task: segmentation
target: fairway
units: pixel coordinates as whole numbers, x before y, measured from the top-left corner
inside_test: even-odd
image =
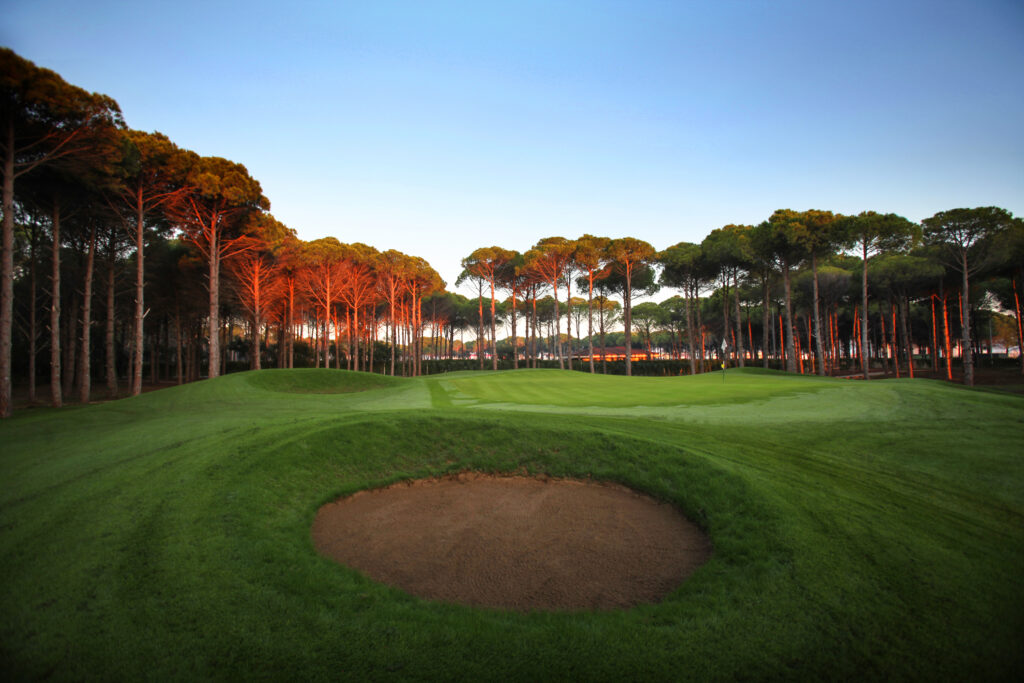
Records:
[[[235,374],[100,405],[25,411],[0,424],[0,657],[3,679],[415,679],[602,680],[815,679],[1020,680],[1024,669],[1024,398],[922,380],[850,381],[733,369],[694,377],[634,378],[545,369],[401,379],[331,370],[268,370]],[[674,506],[708,535],[715,553],[662,602],[612,610],[523,611],[479,608],[416,598],[318,554],[310,531],[320,506],[361,490],[468,471],[601,481],[623,485]]]

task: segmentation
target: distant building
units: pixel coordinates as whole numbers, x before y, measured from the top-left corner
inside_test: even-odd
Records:
[[[626,348],[623,346],[606,347],[603,355],[599,348],[594,349],[593,359],[596,361],[623,361],[626,357]],[[653,351],[649,353],[645,350],[634,347],[631,353],[631,361],[656,360],[667,358],[666,354]],[[576,357],[583,361],[590,361],[590,354],[582,353]]]

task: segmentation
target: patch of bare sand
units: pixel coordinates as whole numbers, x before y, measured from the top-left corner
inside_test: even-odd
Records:
[[[320,508],[311,530],[315,547],[321,553],[376,580],[424,598],[461,604],[520,610],[564,610],[624,608],[658,601],[672,591],[711,556],[711,544],[702,531],[673,508],[619,485],[569,480],[465,473],[453,477],[400,483],[383,489],[363,491]]]

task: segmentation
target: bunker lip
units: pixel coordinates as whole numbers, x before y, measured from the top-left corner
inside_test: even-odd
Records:
[[[594,610],[624,608],[659,601],[674,590],[711,556],[711,543],[702,531],[671,506],[616,484],[566,479],[489,475],[469,472],[447,477],[403,482],[381,489],[363,491],[323,506],[315,517],[311,533],[315,547],[322,554],[377,580],[423,598],[472,606],[519,610]]]

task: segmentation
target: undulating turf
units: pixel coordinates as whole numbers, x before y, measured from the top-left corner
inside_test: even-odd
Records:
[[[555,371],[472,373],[404,380],[333,371],[267,371],[234,375],[111,403],[59,411],[27,410],[0,425],[0,656],[4,679],[478,679],[819,679],[1020,680],[1024,666],[1024,398],[969,390],[928,381],[860,382],[799,377],[750,370],[666,379],[610,377]],[[530,472],[618,481],[675,504],[709,533],[716,551],[711,561],[662,603],[622,611],[524,614],[427,602],[373,582],[316,554],[309,529],[318,506],[338,496],[402,479],[464,470]]]

